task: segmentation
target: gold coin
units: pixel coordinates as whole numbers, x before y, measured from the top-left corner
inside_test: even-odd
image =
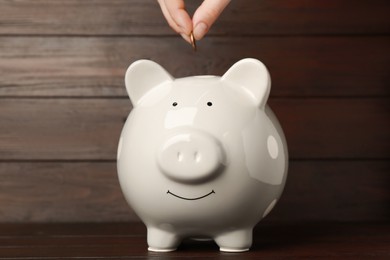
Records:
[[[194,36],[192,31],[190,34],[190,39],[193,50],[196,51],[197,49],[195,37]]]

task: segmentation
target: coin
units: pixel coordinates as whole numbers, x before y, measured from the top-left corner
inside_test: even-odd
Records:
[[[192,47],[194,51],[197,51],[196,41],[194,36],[192,31],[190,34],[190,40]]]

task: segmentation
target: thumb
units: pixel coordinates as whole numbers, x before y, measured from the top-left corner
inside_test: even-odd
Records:
[[[195,12],[193,18],[193,26],[194,30],[193,31],[195,39],[198,40],[202,39],[217,19],[228,4],[229,4],[230,0],[205,0],[199,7]]]

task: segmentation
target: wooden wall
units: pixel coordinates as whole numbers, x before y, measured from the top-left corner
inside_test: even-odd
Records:
[[[285,130],[291,156],[289,177],[283,199],[267,219],[278,221],[387,221],[390,217],[390,38],[390,1],[380,0],[363,1],[357,0],[308,0],[274,1],[245,0],[233,1],[206,38],[198,43],[198,52],[194,53],[188,45],[168,27],[155,0],[0,0],[0,222],[89,222],[138,220],[123,200],[116,174],[116,146],[123,123],[131,108],[123,83],[124,72],[129,64],[137,59],[148,58],[161,64],[176,77],[203,74],[221,75],[237,60],[247,57],[259,58],[269,67],[273,82],[270,103]],[[201,1],[187,1],[191,10]]]

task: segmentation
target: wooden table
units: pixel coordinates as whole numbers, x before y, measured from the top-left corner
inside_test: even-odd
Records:
[[[265,221],[257,226],[254,232],[254,244],[250,252],[242,253],[221,253],[213,242],[198,242],[190,240],[185,240],[177,251],[169,253],[155,253],[147,251],[145,227],[139,223],[51,224],[0,224],[0,259],[6,259],[110,259],[119,259],[180,258],[196,258],[200,259],[213,258],[245,259],[292,258],[318,258],[327,259],[331,258],[346,259],[370,259],[375,258],[390,259],[390,223],[270,223]]]

